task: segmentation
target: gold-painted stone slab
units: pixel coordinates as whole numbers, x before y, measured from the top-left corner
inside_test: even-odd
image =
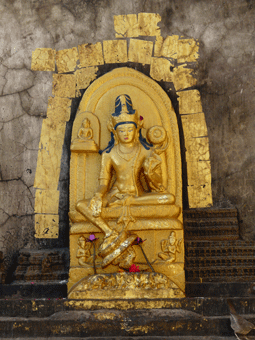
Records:
[[[159,29],[158,24],[161,20],[161,16],[159,14],[155,13],[139,13],[138,16],[138,24],[140,28],[140,35],[143,36],[160,36],[161,32],[160,27]]]
[[[138,16],[135,14],[122,15],[114,16],[114,26],[116,34],[115,33],[116,38],[132,37],[145,36],[160,36],[160,29],[157,24],[162,20],[159,14],[151,13],[139,13]]]
[[[205,115],[202,111],[201,113],[182,115],[181,116],[182,125],[185,138],[185,141],[193,137],[202,137],[207,136],[207,128],[205,119]]]
[[[178,42],[178,52],[177,59],[178,63],[192,62],[196,62],[199,56],[198,51],[199,51],[199,47],[198,42],[193,39],[180,39]]]
[[[58,214],[59,202],[59,191],[57,190],[38,190],[37,188],[36,192],[35,201],[35,205],[34,209],[35,213],[46,214]]]
[[[173,80],[176,91],[182,90],[193,86],[196,85],[197,81],[192,75],[191,73],[195,70],[187,68],[186,69],[186,64],[174,68],[173,73]]]
[[[61,73],[72,72],[76,69],[78,58],[78,52],[76,47],[72,47],[74,48],[68,49],[60,50],[56,52],[56,61],[58,73]]]
[[[162,81],[161,80],[168,82],[173,82],[173,74],[170,70],[170,67],[173,66],[167,59],[161,58],[157,58],[153,57],[151,59],[150,76],[154,79],[158,81]]]
[[[44,119],[43,121],[37,161],[37,165],[34,183],[34,188],[57,190],[59,178],[60,170],[60,165],[62,153],[62,148],[64,140],[65,131],[66,123],[55,122],[50,119]]]
[[[92,66],[94,67],[86,67],[75,72],[76,79],[76,83],[77,89],[86,89],[92,81],[96,79],[97,75],[98,67]]]
[[[130,39],[130,42],[128,54],[128,61],[133,62],[145,64],[149,64],[151,63],[151,59],[153,47],[153,42],[136,39]]]
[[[116,33],[115,36],[116,38],[133,37],[138,37],[140,33],[140,28],[139,30],[137,15],[135,14],[130,14],[126,15],[122,15],[114,16],[114,28]]]
[[[58,215],[44,214],[36,214],[35,217],[35,237],[38,238],[58,238],[59,234],[59,229],[58,225],[59,221],[59,217]]]
[[[208,137],[206,137],[200,138],[199,137],[195,138],[185,139],[186,157],[186,161],[189,162],[193,162],[208,161],[210,160],[209,147],[209,141]]]
[[[179,103],[179,110],[180,114],[187,114],[198,113],[203,112],[202,107],[201,101],[200,94],[198,90],[189,90],[180,92],[177,93],[179,97],[178,99]]]
[[[80,60],[80,67],[84,67],[102,65],[104,64],[104,60],[103,55],[102,46],[101,42],[97,42],[96,44],[88,44],[78,45],[79,56]]]
[[[177,59],[178,45],[178,41],[179,37],[178,35],[175,35],[171,36],[166,36],[168,37],[164,40],[162,36],[157,37],[155,44],[154,51],[154,55],[158,57],[162,56],[167,58],[176,59]]]
[[[53,95],[58,97],[73,98],[75,97],[76,82],[75,75],[73,74],[53,74],[53,84],[52,93]]]
[[[209,159],[208,161],[204,160],[205,161],[196,161],[192,162],[192,161],[187,162],[188,183],[188,185],[193,185],[198,186],[203,185],[207,183],[211,183],[211,165]]]
[[[190,208],[204,208],[212,206],[213,204],[212,196],[211,191],[211,182],[207,182],[206,184],[200,185],[188,186],[187,189],[188,189],[189,205]]]
[[[54,123],[66,122],[69,121],[70,117],[71,109],[71,99],[67,98],[55,97],[49,97],[48,99],[47,118],[51,119],[52,123],[54,124],[50,126],[55,130]],[[41,138],[43,138],[44,134],[44,133],[43,129],[41,133]]]
[[[50,48],[37,48],[36,50],[32,52],[31,70],[36,71],[55,71],[55,57],[56,51]]]
[[[126,63],[128,59],[127,58],[127,41],[125,40],[108,40],[103,42],[103,48],[105,63]]]

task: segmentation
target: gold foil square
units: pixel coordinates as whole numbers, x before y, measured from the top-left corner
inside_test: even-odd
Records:
[[[153,42],[135,39],[130,39],[130,42],[128,56],[128,60],[132,62],[140,63],[145,64],[149,64],[151,63],[151,59],[153,46]]]
[[[56,51],[50,48],[37,48],[36,50],[32,52],[31,70],[36,71],[55,71],[55,55]]]
[[[205,118],[205,116],[203,112],[199,113],[191,114],[181,116],[183,130],[185,138],[185,140],[194,137],[202,137],[207,136],[207,128]]]
[[[74,98],[75,96],[76,82],[75,75],[71,74],[53,74],[53,87],[52,91],[53,95],[58,96],[56,97]]]
[[[153,13],[139,13],[138,16],[138,25],[140,29],[140,34],[138,35],[145,36],[160,36],[161,32],[160,27],[159,29],[158,24],[161,20],[161,16],[159,14]]]
[[[178,67],[174,68],[173,73],[174,84],[176,91],[177,91],[191,87],[195,85],[196,85],[197,80],[190,74],[193,72],[193,69],[190,69],[185,67],[183,67],[187,65],[185,64]]]
[[[159,14],[151,13],[139,13],[138,16],[135,14],[122,15],[114,16],[114,26],[116,34],[115,33],[116,38],[134,37],[143,36],[160,36],[160,29],[157,24],[162,20]]]
[[[199,50],[199,46],[197,42],[193,39],[182,39],[178,41],[178,48],[177,59],[178,63],[192,62],[196,62],[199,56],[198,52]]]
[[[154,55],[157,56],[161,56],[174,59],[177,59],[178,43],[179,36],[178,35],[174,35],[172,36],[166,36],[168,37],[164,40],[161,36],[157,37],[155,44]]]
[[[69,49],[60,50],[56,52],[56,61],[58,72],[59,73],[73,72],[76,68],[78,59],[78,52],[76,47]]]
[[[57,97],[49,97],[48,100],[47,117],[51,119],[54,122],[65,122],[69,121],[70,117],[71,109],[71,99],[67,98]],[[41,135],[42,137],[42,132]]]
[[[96,79],[97,75],[98,68],[96,67],[87,67],[80,70],[77,70],[75,73],[76,79],[77,89],[83,89],[87,88],[92,81]]]
[[[57,190],[38,190],[37,188],[36,192],[35,201],[35,207],[34,209],[35,213],[44,214],[58,214],[59,202],[59,191]]]
[[[186,139],[186,135],[185,137],[186,158],[187,163],[188,162],[192,162],[197,161],[197,162],[202,161],[208,161],[210,160],[209,147],[209,141],[208,137],[198,138],[200,137]]]
[[[122,15],[114,16],[114,28],[116,33],[115,36],[117,38],[134,37],[138,37],[140,33],[140,28],[139,30],[137,15],[135,14],[130,14],[126,15]]]
[[[154,79],[158,81],[162,81],[161,80],[168,82],[172,82],[173,80],[173,75],[170,70],[170,67],[173,66],[167,59],[161,58],[157,58],[153,57],[151,59],[150,76]]]
[[[127,61],[127,41],[125,40],[108,40],[103,42],[103,48],[105,63],[126,63]]]
[[[199,185],[189,186],[187,187],[188,191],[189,201],[189,208],[204,208],[212,206],[213,202],[211,192],[211,184],[212,183],[208,182],[203,185]]]
[[[80,67],[84,67],[102,65],[104,64],[104,60],[103,55],[102,46],[101,42],[99,42],[95,44],[88,44],[78,45],[79,56],[80,60]]]
[[[179,97],[178,99],[179,103],[179,110],[180,114],[185,114],[198,113],[203,112],[202,107],[201,101],[200,94],[198,90],[189,90],[180,92],[177,93]]]
[[[35,217],[35,237],[38,238],[58,238],[59,234],[59,217],[58,215],[46,214],[36,214]]]

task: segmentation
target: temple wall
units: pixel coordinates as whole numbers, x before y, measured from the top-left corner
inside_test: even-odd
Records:
[[[52,1],[1,0],[0,75],[0,249],[5,254],[7,263],[11,264],[18,250],[24,248],[68,247],[69,173],[69,148],[72,124],[81,98],[85,88],[97,77],[115,68],[124,66],[133,67],[156,80],[168,94],[180,121],[184,167],[184,207],[199,207],[200,197],[205,197],[204,190],[212,191],[212,200],[201,206],[228,207],[236,206],[239,211],[241,234],[244,239],[255,239],[254,218],[255,198],[254,101],[254,24],[255,8],[251,1],[236,0],[232,1],[209,0],[201,1],[181,0],[168,2],[162,0],[145,2],[140,0],[86,1],[78,0]],[[44,219],[52,221],[55,217],[59,219],[56,223],[55,237],[46,238],[34,237],[36,221]],[[77,47],[87,43],[102,44],[104,61],[99,54],[88,64],[83,64],[82,53]],[[49,63],[40,72],[40,61],[46,57],[38,56],[39,66],[31,65],[32,53],[38,48],[48,48]],[[42,160],[42,149],[51,161],[55,170],[46,176],[48,182],[42,180],[44,176],[35,174],[41,169],[38,165]],[[187,90],[199,96],[199,108],[190,113],[182,102]],[[188,38],[192,49],[184,57],[176,51],[169,51],[169,38],[173,45]],[[120,47],[118,59],[111,59],[117,49],[112,51],[105,41],[126,41],[129,53],[126,57]],[[211,171],[204,183],[197,183],[200,170],[193,174],[197,164],[210,164]],[[194,158],[193,162],[187,163],[197,146],[189,142],[189,137],[196,141],[200,139],[201,158]],[[125,19],[115,16],[138,14],[138,26],[132,24],[133,16],[127,26]],[[152,16],[149,21],[139,19],[139,14],[144,12],[157,14],[161,17]],[[187,137],[195,120],[200,126],[198,133]],[[70,85],[60,88],[64,78],[59,73],[66,75]],[[53,128],[50,111],[56,112],[53,121],[57,127]],[[135,54],[144,41],[143,53]],[[50,97],[63,98],[56,104]],[[83,68],[75,70],[77,59]],[[165,59],[158,67],[156,58]],[[84,74],[80,71],[87,67],[92,67]],[[59,71],[55,72],[54,57]],[[66,54],[58,52],[69,48]],[[48,191],[39,194],[38,189]],[[131,38],[140,39],[140,43]],[[208,142],[210,151],[208,159]],[[63,114],[60,119],[57,113]],[[71,90],[66,94],[65,89]]]

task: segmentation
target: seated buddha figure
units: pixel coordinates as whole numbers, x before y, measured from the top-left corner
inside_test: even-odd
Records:
[[[125,238],[114,230],[111,229],[107,222],[101,217],[102,208],[112,207],[123,207],[123,213],[118,222],[122,222],[126,227],[132,219],[131,214],[124,211],[134,206],[167,205],[171,205],[175,203],[175,196],[168,192],[163,184],[163,179],[161,167],[162,161],[160,155],[167,148],[167,135],[165,129],[159,126],[150,128],[147,134],[148,141],[142,137],[141,130],[143,123],[143,118],[138,115],[137,111],[133,109],[131,98],[128,95],[124,94],[117,97],[115,103],[115,112],[112,114],[108,123],[108,128],[111,133],[111,140],[106,148],[102,151],[101,170],[99,180],[99,187],[91,200],[82,200],[77,203],[76,209],[88,219],[93,224],[103,231],[105,235],[104,241],[104,245],[113,249],[112,243],[116,242],[121,239],[125,242]],[[145,192],[140,182],[140,173],[143,172],[149,190]],[[161,135],[156,146],[152,144],[157,138],[157,134],[159,130]],[[112,177],[113,169],[115,173],[115,182]],[[128,245],[131,241],[125,243]],[[125,248],[123,245],[121,251]]]
[[[89,151],[97,150],[97,146],[94,140],[93,139],[93,131],[91,127],[91,123],[89,119],[85,118],[78,132],[77,138],[75,138],[71,145],[71,150],[74,151],[84,150]]]

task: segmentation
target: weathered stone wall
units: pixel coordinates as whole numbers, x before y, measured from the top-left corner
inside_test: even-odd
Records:
[[[47,111],[48,97],[52,95],[52,72],[31,71],[31,53],[37,48],[51,48],[57,50],[72,48],[81,44],[115,39],[113,16],[123,14],[137,14],[141,12],[159,13],[162,19],[159,24],[162,36],[175,35],[198,39],[200,48],[198,62],[195,67],[195,76],[198,83],[192,88],[199,89],[208,130],[212,171],[212,185],[214,205],[224,207],[234,205],[239,209],[242,236],[247,239],[255,238],[254,218],[255,202],[255,174],[254,95],[254,30],[255,6],[250,0],[212,1],[176,0],[172,1],[156,0],[151,1],[133,0],[104,0],[98,1],[86,0],[15,0],[0,0],[1,21],[0,26],[0,113],[0,194],[0,249],[4,251],[8,264],[12,262],[13,256],[20,248],[57,247],[68,246],[68,169],[70,136],[72,123],[80,98],[75,98],[72,103],[71,120],[67,124],[63,149],[59,186],[60,194],[60,234],[58,239],[34,239],[34,203],[35,197],[34,182],[42,123]],[[168,83],[169,94],[177,111],[178,107],[177,95]],[[149,75],[147,65],[142,70]],[[104,72],[108,71],[105,65]]]

